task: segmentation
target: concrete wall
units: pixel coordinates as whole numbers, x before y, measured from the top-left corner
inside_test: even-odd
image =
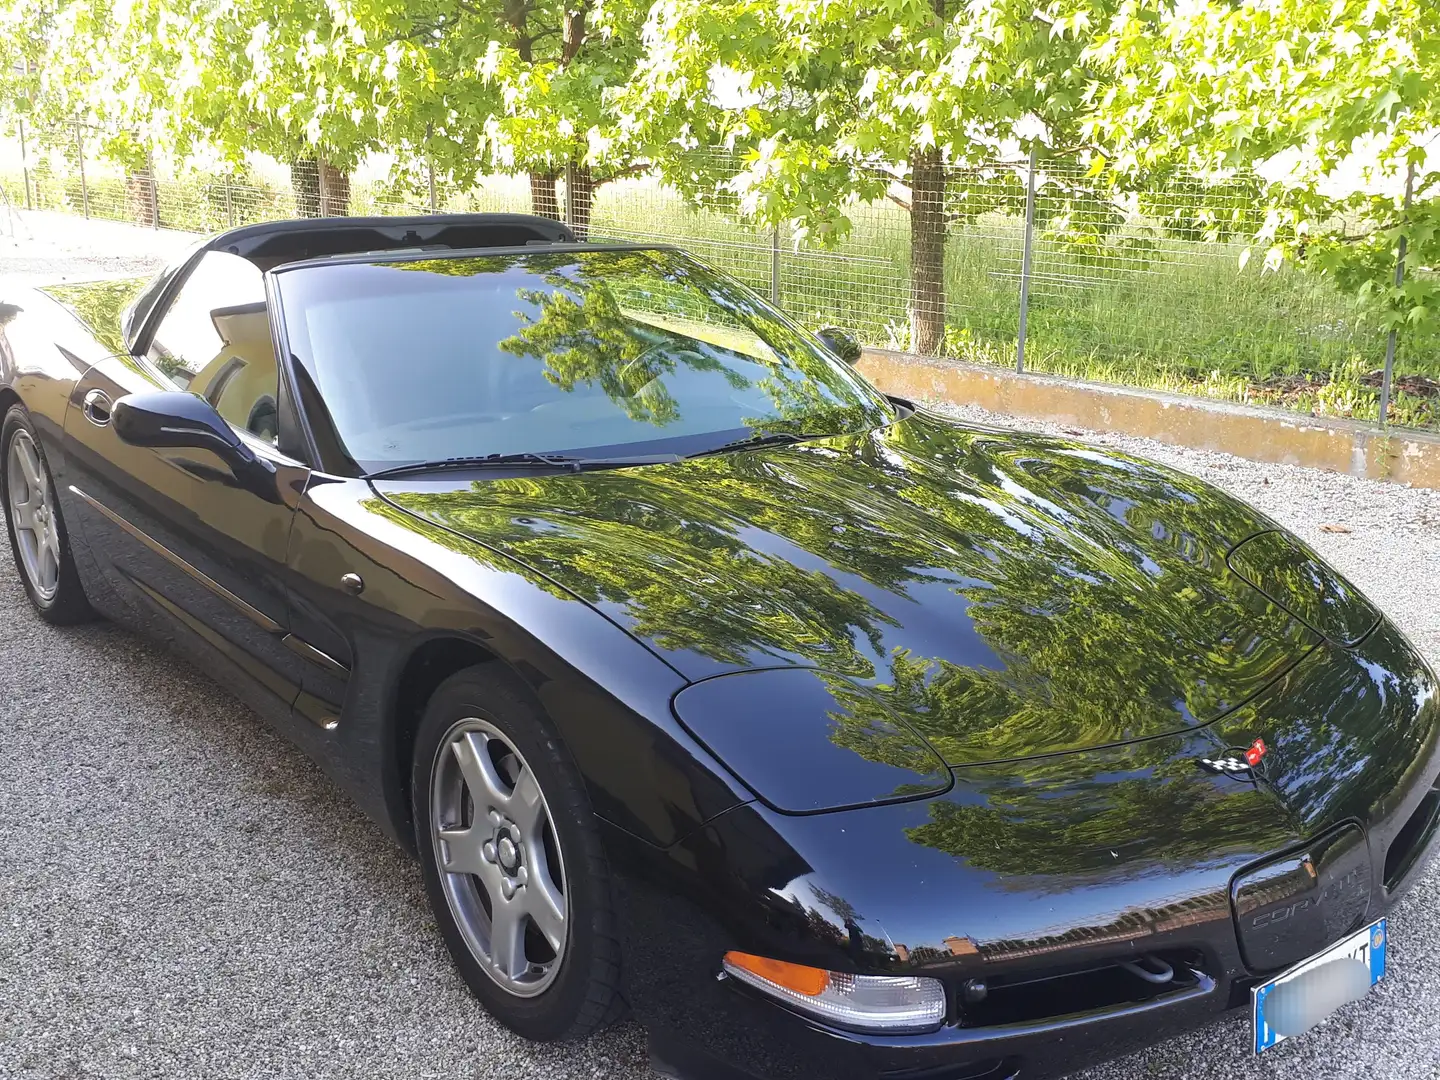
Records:
[[[1440,490],[1440,437],[1392,427],[1387,433],[1354,421],[1307,417],[1297,413],[1030,374],[1022,375],[996,367],[925,358],[889,350],[867,349],[857,368],[885,391],[921,401],[940,400],[1095,430],[1119,432],[1177,445],[1225,452],[1253,460],[1294,464]]]

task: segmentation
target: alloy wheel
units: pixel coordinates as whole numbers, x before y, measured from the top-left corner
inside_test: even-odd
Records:
[[[53,599],[60,585],[62,555],[58,522],[53,497],[37,447],[29,433],[23,429],[16,431],[11,441],[7,467],[7,486],[11,517],[22,567],[32,588],[45,602]]]
[[[441,741],[433,768],[430,830],[444,895],[466,943],[487,974],[504,990],[521,998],[543,994],[559,973],[568,937],[569,910],[563,861],[547,802],[534,772],[514,744],[493,723],[470,717],[454,724]]]

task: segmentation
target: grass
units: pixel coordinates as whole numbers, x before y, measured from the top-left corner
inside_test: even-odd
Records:
[[[1308,413],[1376,420],[1385,338],[1375,321],[1325,279],[1293,265],[1265,273],[1256,260],[1242,267],[1241,246],[1165,239],[1139,222],[1110,237],[1104,247],[1085,252],[1037,229],[1029,301],[1026,368],[1098,381],[1290,407]],[[909,216],[886,203],[852,208],[853,231],[833,250],[783,248],[779,256],[781,305],[807,325],[844,325],[870,345],[908,347]],[[953,229],[946,250],[947,355],[1013,367],[1018,333],[1022,221],[992,213]],[[674,242],[768,295],[771,290],[772,237],[717,210],[696,210],[650,180],[638,179],[609,184],[598,191],[591,223],[595,235]],[[165,227],[203,231],[294,214],[293,194],[272,184],[229,185],[193,178],[160,184],[160,216]],[[1414,427],[1440,427],[1440,340],[1405,341],[1397,361],[1390,421]],[[529,187],[522,178],[496,177],[467,192],[443,194],[441,209],[529,211]],[[91,215],[134,221],[137,211],[120,177],[90,176],[88,190]],[[354,185],[351,213],[424,212],[414,192],[403,198],[379,186]],[[39,205],[78,212],[83,204],[77,177],[40,178]],[[14,203],[23,198],[19,176],[0,179]]]
[[[1242,246],[1162,239],[1131,226],[1098,255],[1087,256],[1037,230],[1027,324],[1026,369],[1092,380],[1293,408],[1308,413],[1376,420],[1386,337],[1373,319],[1326,279],[1291,265],[1266,273],[1257,259],[1241,267]],[[834,250],[781,252],[781,305],[809,325],[835,324],[850,328],[870,345],[908,347],[909,218],[900,207],[859,207],[851,234]],[[947,354],[968,361],[1014,366],[1019,323],[1019,282],[1024,223],[1014,217],[986,216],[953,231],[946,249]],[[594,212],[595,231],[609,235],[671,238],[765,293],[771,288],[770,237],[738,229],[724,214],[696,210],[650,185],[626,183],[602,189]],[[1440,383],[1440,340],[1409,342],[1398,355],[1390,421],[1419,428],[1440,425],[1440,401],[1427,379]]]

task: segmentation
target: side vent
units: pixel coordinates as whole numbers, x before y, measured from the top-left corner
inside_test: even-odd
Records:
[[[1384,883],[1387,891],[1397,888],[1414,867],[1435,835],[1440,824],[1440,791],[1433,790],[1426,795],[1410,818],[1392,840],[1386,854]]]
[[[1048,1023],[1082,1014],[1093,1018],[1154,1004],[1170,997],[1187,996],[1214,984],[1200,972],[1201,957],[1193,953],[1147,954],[1134,960],[1112,961],[1076,970],[1040,971],[993,979],[986,985],[983,999],[965,1001],[961,1008],[961,1025],[969,1029]]]

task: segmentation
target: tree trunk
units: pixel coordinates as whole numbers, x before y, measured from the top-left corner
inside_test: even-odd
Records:
[[[587,33],[586,22],[586,12],[583,6],[565,13],[562,26],[562,57],[561,66],[566,67],[576,58],[585,42]]]
[[[291,181],[295,200],[296,213],[298,217],[309,218],[322,216],[322,207],[319,164],[316,158],[297,158],[290,166]]]
[[[945,202],[946,180],[942,155],[938,148],[913,151],[910,160],[912,197],[911,214],[911,273],[910,306],[911,350],[925,356],[938,355],[944,344],[946,298],[945,293],[944,264],[946,232]]]
[[[349,216],[350,178],[348,173],[321,159],[317,162],[318,166],[319,191],[321,206],[321,216]]]
[[[556,174],[531,172],[529,176],[531,193],[532,212],[537,215],[559,221],[561,217],[556,187]]]
[[[589,166],[581,163],[571,162],[566,171],[566,221],[579,239],[585,239],[588,235],[592,213],[595,184],[593,174]]]
[[[125,184],[127,208],[127,216],[138,224],[148,227],[155,227],[155,210],[157,203],[153,171],[148,167],[127,169],[125,175]]]

